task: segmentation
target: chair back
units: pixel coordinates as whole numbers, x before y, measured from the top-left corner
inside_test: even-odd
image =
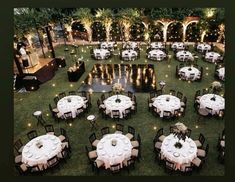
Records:
[[[36,130],[33,130],[27,133],[27,135],[29,140],[31,140],[37,137],[38,135]]]
[[[50,132],[54,132],[54,128],[53,125],[48,124],[50,125],[45,125],[44,127],[47,133]]]
[[[96,136],[95,133],[93,133],[89,136],[89,140],[91,144],[96,140]]]
[[[110,133],[109,128],[110,127],[105,127],[101,129],[101,132],[102,136],[103,136]]]
[[[116,130],[119,131],[123,132],[124,128],[124,125],[120,124],[117,123],[116,126]]]
[[[135,130],[132,126],[128,126],[128,133],[133,134],[131,135],[135,136]]]

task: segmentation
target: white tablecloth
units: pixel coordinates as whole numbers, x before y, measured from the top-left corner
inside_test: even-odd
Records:
[[[198,50],[207,51],[211,50],[211,45],[207,44],[198,44],[197,47]]]
[[[171,47],[175,49],[184,49],[185,47],[183,42],[174,42]]]
[[[61,114],[63,114],[67,112],[72,112],[72,117],[75,118],[76,116],[77,109],[82,107],[86,104],[85,103],[82,97],[78,96],[67,96],[59,100],[57,104],[57,108]],[[71,102],[68,102],[68,99],[71,99]]]
[[[151,50],[148,54],[148,58],[153,57],[154,57],[158,60],[161,60],[165,58],[166,56],[166,55],[163,51],[159,50]]]
[[[180,169],[180,165],[191,162],[196,156],[197,158],[197,147],[194,141],[190,138],[186,137],[186,141],[180,140],[172,134],[170,134],[164,139],[161,148],[161,152],[163,156],[169,160],[174,162],[176,165],[177,169]],[[182,148],[177,148],[174,146],[177,141],[178,143],[178,140],[182,145]]]
[[[131,155],[132,146],[130,141],[125,135],[119,134],[107,134],[101,139],[97,145],[97,153],[98,157],[97,159],[104,161],[106,169],[110,167],[110,165],[121,163],[126,159],[130,157]],[[111,142],[113,141],[111,140],[115,140],[117,141],[116,146],[112,146]]]
[[[160,117],[163,117],[163,112],[165,111],[169,111],[173,113],[174,115],[174,111],[177,109],[180,109],[181,105],[180,104],[180,99],[174,96],[166,94],[167,95],[161,95],[155,98],[153,104],[153,106],[157,108],[160,112]],[[169,98],[169,101],[168,101],[165,99]]]
[[[23,149],[22,154],[22,162],[27,164],[30,166],[34,166],[40,164],[45,165],[47,164],[47,160],[50,159],[60,153],[62,149],[62,144],[59,138],[54,135],[52,135],[46,134],[48,135],[43,135],[35,138],[28,142]],[[38,143],[39,141],[42,145],[41,149],[40,147],[39,149],[36,144]]]
[[[106,108],[106,113],[110,113],[111,111],[111,118],[112,116],[113,118],[111,110],[112,111],[113,110],[119,110],[120,114],[120,118],[123,118],[123,113],[125,110],[126,109],[132,107],[133,104],[130,98],[124,95],[118,95],[118,98],[122,101],[119,103],[114,101],[117,99],[117,95],[114,95],[108,98],[104,101],[104,104]]]
[[[152,42],[150,45],[151,48],[154,49],[160,49],[165,48],[165,47],[164,43],[160,42]]]
[[[186,66],[184,67],[179,69],[179,73],[182,72],[186,73],[185,74],[186,81],[187,80],[194,80],[199,78],[200,76],[200,72],[197,68],[188,66]],[[190,74],[193,74],[191,73],[195,74],[193,78],[190,78]]]
[[[188,57],[188,59],[192,60],[194,60],[194,58],[191,52],[187,51],[179,51],[176,53],[176,57],[179,58],[183,58],[179,60],[181,61],[188,60],[186,59],[184,59]]]
[[[102,49],[113,48],[115,42],[101,42],[100,46]]]
[[[108,50],[104,49],[94,49],[94,54],[96,58],[99,54],[103,60],[104,59],[107,53],[108,54],[110,55],[110,52]]]
[[[219,58],[220,54],[216,52],[207,52],[205,56],[206,59],[211,62],[214,62]]]
[[[225,99],[222,97],[218,95],[212,94],[206,94],[202,96],[201,95],[200,102],[200,108],[206,109],[205,108],[207,107],[212,108],[212,114],[216,114],[216,113],[218,114],[220,110],[225,108]],[[215,101],[210,99],[215,95]]]
[[[224,80],[225,76],[225,67],[224,67],[217,69],[217,70],[219,74],[219,78],[223,80]]]
[[[138,55],[136,51],[132,50],[126,50],[122,51],[122,57],[127,57],[130,61],[132,56],[137,56]]]

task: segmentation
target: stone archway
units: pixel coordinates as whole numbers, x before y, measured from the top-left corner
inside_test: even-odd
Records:
[[[105,41],[106,39],[106,31],[104,25],[103,26],[101,22],[93,22],[91,26],[92,32],[92,40],[95,41]]]
[[[174,42],[179,42],[183,40],[183,26],[182,22],[176,21],[171,21],[173,22],[169,22],[167,28],[167,41]]]
[[[71,26],[72,30],[72,35],[74,39],[87,40],[88,40],[88,35],[86,29],[85,29],[83,24],[80,23],[82,22],[76,21],[74,22],[73,22]]]
[[[197,25],[197,22],[190,22],[185,29],[185,37],[184,41],[189,42],[199,42],[200,40],[200,29]]]
[[[118,22],[113,22],[111,25],[110,36],[112,41],[122,41],[122,37],[121,28]]]
[[[150,40],[153,41],[164,41],[164,24],[163,24],[159,22],[155,23],[157,24],[151,24],[150,27]]]
[[[133,24],[130,28],[130,40],[133,41],[144,41],[144,34],[145,28],[143,24],[144,23],[137,23]]]

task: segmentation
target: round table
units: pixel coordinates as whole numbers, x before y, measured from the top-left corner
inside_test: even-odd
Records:
[[[191,52],[187,51],[179,51],[176,53],[176,57],[181,61],[183,61],[192,60],[193,62],[194,58]],[[187,58],[189,59],[184,59]]]
[[[211,49],[211,45],[207,44],[204,44],[202,43],[197,45],[197,50],[206,51],[212,50]]]
[[[175,136],[172,134],[170,134],[163,140],[161,148],[161,152],[164,157],[173,162],[176,164],[176,169],[180,169],[180,166],[185,163],[189,163],[192,162],[193,159],[197,157],[197,147],[194,141],[190,138],[186,137],[185,141],[181,140],[180,140]],[[176,142],[180,142],[182,146],[181,148],[176,148],[175,145]]]
[[[155,98],[153,104],[153,106],[157,108],[158,111],[160,111],[160,117],[163,117],[163,112],[166,111],[170,111],[173,115],[174,113],[174,111],[181,108],[180,99],[174,96],[167,94],[163,95],[161,95]]]
[[[34,166],[39,164],[42,165],[46,166],[47,164],[47,160],[48,160],[60,153],[62,149],[62,144],[59,138],[54,135],[47,134],[45,135],[39,136],[33,139],[26,144],[22,151],[22,162],[25,163],[30,166]]]
[[[150,45],[151,48],[154,49],[161,49],[165,48],[165,45],[161,42],[152,42]]]
[[[113,110],[119,110],[120,116],[120,118],[123,118],[123,111],[124,113],[125,109],[127,109],[131,107],[132,107],[133,103],[130,98],[131,97],[128,97],[124,95],[114,95],[110,97],[108,97],[105,101],[104,99],[104,104],[106,108],[106,113],[110,113],[111,111],[111,118],[112,116],[113,118],[111,110],[112,111]],[[117,97],[119,98],[121,102],[116,102]]]
[[[200,78],[200,74],[201,74],[199,70],[197,68],[189,66],[184,66],[186,67],[183,67],[179,69],[179,73],[181,78],[185,78],[187,80],[195,80]],[[194,74],[193,78],[192,76],[191,78],[190,74]],[[183,74],[181,74],[182,72],[185,73],[183,77]]]
[[[105,163],[105,167],[106,169],[110,167],[110,165],[121,163],[122,166],[122,163],[123,161],[128,158],[131,157],[131,153],[132,147],[130,140],[125,135],[119,134],[107,134],[101,139],[97,145],[97,159],[101,160]],[[116,141],[116,145],[114,146],[112,145],[112,141]]]
[[[133,56],[137,56],[138,55],[136,51],[132,50],[125,50],[123,51],[122,52],[122,57],[124,58],[128,58],[128,60],[131,60],[132,55]]]
[[[67,112],[72,112],[72,117],[75,118],[76,116],[77,109],[83,107],[85,104],[84,99],[80,96],[67,96],[59,100],[57,104],[57,108],[61,114],[63,114]],[[70,102],[68,101],[71,100]]]
[[[209,62],[213,62],[214,63],[220,56],[220,54],[216,52],[207,52],[205,56],[205,59],[209,61]]]
[[[161,50],[151,50],[150,52],[149,50],[148,57],[149,58],[156,58],[158,60],[162,60],[166,57],[166,53]]]
[[[218,95],[214,94],[206,94],[202,96],[201,97],[199,101],[200,105],[200,108],[205,109],[206,109],[206,107],[210,108],[212,109],[212,113],[213,115],[215,114],[219,114],[219,111],[225,109],[225,99],[222,97]],[[211,99],[215,96],[215,100]]]
[[[174,42],[171,47],[174,49],[184,49],[185,47],[183,42]]]
[[[219,75],[218,75],[221,80],[224,80],[225,78],[225,67],[224,67],[217,69]]]
[[[99,54],[101,58],[104,59],[106,58],[104,57],[108,54],[110,54],[110,51],[109,51],[105,49],[94,49],[94,54],[96,58]]]

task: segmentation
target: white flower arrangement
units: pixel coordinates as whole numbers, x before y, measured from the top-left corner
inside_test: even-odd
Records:
[[[68,71],[70,72],[74,72],[77,71],[78,67],[77,69],[76,65],[69,67]]]
[[[116,93],[118,92],[119,93],[124,90],[122,87],[123,86],[119,83],[114,83],[112,87],[113,92],[117,92]]]
[[[211,86],[213,90],[219,90],[222,86],[223,85],[219,82],[217,81],[213,81],[215,82],[212,82]]]
[[[175,124],[176,133],[177,132],[186,132],[187,128],[183,123],[179,122]]]

